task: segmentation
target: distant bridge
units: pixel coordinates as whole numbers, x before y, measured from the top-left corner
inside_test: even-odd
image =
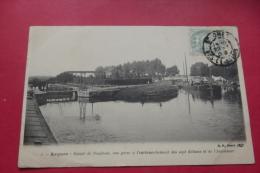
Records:
[[[96,71],[66,71],[63,73],[96,73]]]
[[[43,80],[43,81],[37,78],[36,79],[35,81],[28,81],[28,83],[33,85],[33,87],[39,87],[40,90],[44,90],[46,86],[47,90],[48,88],[48,84],[51,84],[60,83],[60,81],[55,81]],[[68,74],[79,73],[84,76],[84,74],[89,73],[94,73],[96,76],[96,73],[99,73],[96,71],[65,71],[62,73],[60,73],[64,75]],[[63,77],[64,79],[64,76]]]

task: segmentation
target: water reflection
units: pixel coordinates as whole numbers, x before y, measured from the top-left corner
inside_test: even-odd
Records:
[[[87,121],[91,121],[100,122],[101,120],[101,116],[98,115],[100,114],[95,114],[93,110],[93,106],[93,102],[90,103],[89,100],[89,99],[82,98],[84,99],[79,98],[78,103],[79,101],[80,115],[80,121],[84,122]],[[87,104],[92,104],[90,105],[92,105],[91,108],[91,114],[87,116],[86,115]]]
[[[231,102],[236,102],[238,101],[242,106],[242,103],[240,89],[239,87],[224,87],[223,90],[223,95],[224,99],[229,100]]]
[[[108,97],[104,98],[75,98],[73,95],[56,98],[48,97],[45,104],[40,107],[40,108],[52,131],[53,131],[59,142],[64,144],[71,143],[83,143],[140,142],[182,141],[236,141],[245,140],[243,113],[240,92],[239,88],[222,88],[221,93],[213,94],[186,90],[180,89],[178,94],[174,97],[168,98],[144,98],[137,100],[117,100]]]
[[[192,100],[195,101],[196,99],[204,101],[204,102],[209,101],[214,105],[214,101],[221,100],[221,99],[228,100],[232,102],[233,100],[234,102],[239,101],[241,104],[241,97],[240,88],[238,87],[222,87],[221,92],[222,93],[214,93],[214,91],[212,96],[209,92],[204,92],[189,90],[185,90],[181,88],[180,91],[192,96]]]

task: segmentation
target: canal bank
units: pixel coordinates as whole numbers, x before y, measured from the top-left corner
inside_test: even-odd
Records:
[[[109,87],[95,88],[92,92],[91,90],[83,91],[83,92],[87,93],[85,97],[91,98],[93,100],[116,100],[131,101],[129,102],[136,101],[145,101],[160,102],[164,100],[168,100],[169,98],[173,98],[177,96],[178,92],[178,88],[174,85],[165,83],[157,83],[155,84],[151,84],[137,85],[125,86]],[[81,95],[79,91],[79,98],[84,98],[82,93]]]
[[[162,83],[159,83],[155,84],[148,84],[137,86],[123,88],[118,91],[114,96],[117,99],[121,100],[130,99],[130,100],[133,99],[135,100],[147,98],[150,99],[155,98],[155,100],[157,99],[171,97],[175,97],[178,92],[178,90],[176,86],[170,84]]]
[[[56,139],[50,129],[41,112],[39,108],[39,106],[35,97],[33,96],[27,96],[26,111],[25,122],[24,141],[24,145],[57,145],[58,143]],[[42,91],[41,93],[37,93],[40,94],[44,94]]]

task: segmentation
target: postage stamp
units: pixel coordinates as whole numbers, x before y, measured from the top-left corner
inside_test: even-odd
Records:
[[[240,52],[238,40],[230,33],[226,31],[218,30],[210,32],[204,39],[203,42],[203,52],[207,59],[211,62],[216,65],[225,66],[233,64],[237,59],[240,55]]]
[[[190,55],[196,56],[201,55],[199,56],[204,55],[202,48],[204,38],[213,30],[197,29],[190,29],[189,43],[190,47]]]

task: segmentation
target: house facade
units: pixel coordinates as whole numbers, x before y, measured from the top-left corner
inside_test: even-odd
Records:
[[[123,70],[121,68],[117,67],[113,67],[109,68],[109,69],[105,71],[105,74],[106,78],[111,79],[122,79],[123,77]]]

